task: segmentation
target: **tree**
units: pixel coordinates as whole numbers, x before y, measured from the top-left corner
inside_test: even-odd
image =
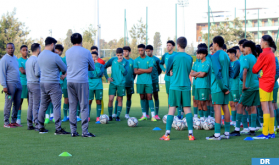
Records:
[[[15,55],[19,57],[20,51],[20,46],[24,44],[25,45],[27,45],[30,49],[30,47],[33,42],[34,41],[30,38],[28,38],[29,32],[30,32],[26,26],[25,28],[25,24],[19,21],[18,18],[15,17],[16,13],[16,9],[14,9],[11,13],[7,12],[7,14],[2,15],[1,19],[0,20],[0,56],[6,54],[6,44],[9,43],[14,43],[15,47]]]
[[[185,50],[185,52],[189,55],[195,55],[195,52],[193,43],[191,43],[190,47],[188,44]]]
[[[142,17],[135,26],[135,23],[130,31],[129,30],[132,39],[137,39],[137,44],[146,44],[146,23],[145,25],[142,21]]]
[[[162,45],[160,32],[156,32],[154,36],[154,43],[153,41],[154,53],[156,55],[160,54],[158,53],[162,54],[161,49],[161,47]]]
[[[71,46],[72,48],[71,37],[73,33],[71,29],[68,29],[66,36],[66,38],[63,43],[64,47],[64,50],[63,55],[65,55],[65,53]]]
[[[234,22],[229,22],[227,18],[226,21],[228,22],[222,23],[220,23],[219,26],[215,25],[211,26],[210,33],[210,43],[214,36],[216,36],[220,35],[224,38],[225,42],[225,44],[229,47],[231,47],[238,44],[238,41],[244,38],[245,38],[245,32],[243,29],[243,25],[242,21],[239,20],[239,18],[236,18],[232,21]],[[252,38],[254,38],[253,34],[249,32],[246,32],[246,37],[248,40],[252,40]],[[208,43],[208,33],[203,34],[201,33],[203,38],[205,41],[205,43]]]
[[[133,38],[135,39],[132,39],[132,41],[130,45],[131,49],[131,53],[130,57],[133,59],[137,58],[139,55],[137,46],[138,44],[137,43],[137,39]]]
[[[94,39],[96,35],[96,31],[98,30],[95,30],[91,24],[90,24],[88,28],[89,29],[84,30],[83,35],[83,47],[90,50],[90,49],[94,44]]]

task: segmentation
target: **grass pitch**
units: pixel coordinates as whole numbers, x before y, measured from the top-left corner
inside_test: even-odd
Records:
[[[99,124],[95,124],[96,111],[95,106],[95,102],[92,106],[91,119],[88,130],[98,136],[94,138],[88,138],[64,136],[54,136],[55,127],[53,121],[45,127],[49,130],[48,134],[40,134],[34,131],[28,131],[26,123],[27,109],[27,101],[24,101],[22,116],[22,128],[12,128],[8,129],[0,126],[0,165],[9,164],[36,164],[49,164],[53,165],[60,164],[191,164],[195,165],[212,164],[251,164],[251,158],[278,158],[279,139],[246,141],[242,140],[247,136],[233,137],[229,140],[213,141],[207,141],[204,137],[212,135],[214,131],[194,130],[195,141],[189,141],[187,135],[187,130],[183,131],[177,131],[172,129],[170,141],[160,141],[159,138],[165,133],[165,125],[161,120],[157,122],[145,121],[139,122],[138,127],[132,128],[128,127],[124,116],[125,112],[126,98],[124,98],[124,104],[121,117],[122,122],[117,122],[113,121],[106,125]],[[167,112],[167,98],[164,85],[160,85],[160,107],[159,116],[162,118]],[[135,93],[132,100],[132,107],[129,116],[138,118],[141,117],[141,112],[139,96]],[[105,112],[107,115],[108,91],[108,84],[104,84],[104,94]],[[4,103],[4,94],[0,95],[0,111],[3,111]],[[69,152],[73,157],[59,157],[58,155],[64,151]],[[69,122],[66,122],[61,125],[69,131]],[[160,127],[163,131],[151,131],[155,127]],[[78,126],[78,132],[81,133],[81,125],[79,121]],[[3,112],[1,112],[0,120],[3,121]]]

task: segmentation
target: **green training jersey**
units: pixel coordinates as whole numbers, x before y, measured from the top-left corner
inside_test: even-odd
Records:
[[[239,90],[239,74],[234,78],[230,78],[230,90]],[[239,64],[239,60],[237,60],[232,62],[231,63],[231,67],[233,67],[234,69],[234,67],[238,62]]]
[[[230,70],[230,60],[226,52],[222,50],[218,50],[215,54],[211,56],[212,63],[211,68],[211,93],[225,92],[225,91],[229,90],[229,86]]]
[[[244,63],[243,59],[244,55],[242,53],[240,57],[239,56],[240,68],[240,75],[242,73],[243,67],[243,61]],[[243,82],[239,79],[239,85],[242,86]]]
[[[153,64],[151,76],[152,78],[152,83],[157,83],[159,82],[158,78],[162,71],[160,67],[160,59],[158,57],[154,56],[150,57],[153,59]]]
[[[129,63],[129,69],[127,75],[125,77],[126,81],[125,79],[125,87],[133,87],[135,75],[134,72],[134,60],[130,58],[131,59],[127,60]]]
[[[192,70],[196,72],[197,72],[197,67],[199,63],[199,60],[197,58],[196,63],[195,61],[192,67]],[[193,81],[193,85],[196,85],[196,81],[194,77]]]
[[[169,58],[177,52],[173,52],[172,54],[166,53],[162,56],[162,58],[160,62],[160,66],[163,71],[166,72],[167,67]],[[170,75],[169,77],[166,73],[164,79],[166,81],[170,81]],[[165,64],[165,68],[164,66]]]
[[[245,90],[248,91],[252,91],[259,90],[259,82],[257,74],[252,73],[252,69],[254,65],[257,61],[256,57],[252,54],[249,54],[243,57],[243,69],[247,69],[247,73],[245,86],[249,88],[249,89]]]
[[[274,89],[277,89],[278,87],[278,80],[277,82],[279,75],[279,65],[277,57],[275,57],[276,65],[276,73],[275,80]]]
[[[149,69],[147,68],[153,67],[153,59],[148,56],[145,56],[145,58],[141,58],[140,56],[138,57],[134,60],[134,68],[137,69]],[[144,74],[137,75],[137,80],[136,84],[152,84],[152,80],[151,73],[142,73]]]
[[[60,85],[62,85],[64,81],[60,79]],[[61,71],[60,74],[60,78],[62,74],[62,73]],[[63,59],[60,55],[62,62],[63,60]]]
[[[65,77],[63,81],[62,89],[63,87],[63,89],[67,89],[67,78]],[[66,56],[62,58],[62,60],[65,64],[67,67]],[[60,71],[60,73],[61,73],[61,72]]]
[[[170,57],[168,63],[167,72],[166,72],[170,78],[170,88],[171,90],[186,91],[190,91],[191,89],[191,82],[189,78],[189,75],[191,71],[193,59],[191,56],[183,52],[179,52],[174,55]],[[170,71],[174,72],[173,73],[173,75],[171,77],[170,74]]]
[[[113,57],[107,62],[106,63],[104,67],[105,67],[105,73],[104,73],[107,80],[109,78],[106,71],[108,67],[111,67],[111,77],[113,80],[113,81],[109,83],[111,83],[117,86],[125,86],[125,76],[127,75],[129,68],[129,63],[126,59],[122,58],[124,59],[120,62],[118,62],[118,58],[117,57]]]
[[[18,59],[18,64],[20,69],[22,67],[25,71],[25,64],[27,60],[28,59],[25,59],[21,57]],[[20,77],[21,85],[27,85],[27,81],[26,74],[22,74],[19,70],[20,74]]]
[[[212,66],[211,56],[209,53],[206,57],[206,59],[208,62],[210,66],[209,69],[207,77],[208,79],[208,87],[211,88],[211,64]]]
[[[198,88],[209,88],[209,84],[208,80],[209,82],[208,75],[210,74],[208,74],[210,70],[210,62],[207,60],[206,59],[203,63],[201,60],[197,67],[197,72],[203,72],[207,74],[205,77],[197,77],[196,80],[195,79],[197,85],[195,86],[196,90]]]
[[[102,77],[104,73],[104,65],[103,65],[99,63],[95,63],[95,69],[94,71],[90,71],[88,72],[89,84],[89,88],[90,90],[94,90],[103,89],[102,78]]]

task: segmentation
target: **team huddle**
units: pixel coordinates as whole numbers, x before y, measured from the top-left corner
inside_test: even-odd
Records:
[[[94,99],[96,100],[96,124],[100,124],[100,118],[103,104],[103,86],[102,79],[103,75],[110,82],[108,92],[109,98],[108,107],[109,121],[119,121],[123,104],[123,97],[126,96],[126,109],[125,118],[130,119],[129,113],[132,105],[132,97],[134,93],[134,82],[136,78],[136,91],[140,96],[140,103],[142,111],[142,116],[138,121],[142,121],[150,119],[154,122],[160,120],[159,113],[159,77],[163,70],[166,74],[164,78],[168,100],[169,112],[165,119],[166,125],[166,132],[159,140],[170,140],[170,133],[172,125],[176,119],[182,120],[185,114],[185,123],[188,128],[188,134],[189,140],[195,140],[193,129],[197,127],[195,122],[205,123],[209,121],[214,121],[215,134],[205,139],[210,140],[216,140],[227,139],[231,136],[240,136],[240,134],[247,134],[259,139],[275,138],[275,118],[279,120],[279,110],[277,106],[277,100],[279,68],[278,61],[274,54],[276,47],[274,42],[269,35],[262,36],[261,45],[255,45],[254,41],[240,40],[239,45],[227,50],[224,40],[221,36],[214,37],[213,42],[209,47],[212,55],[208,54],[208,48],[206,44],[198,44],[197,59],[193,65],[193,58],[184,51],[187,46],[187,39],[183,37],[178,38],[176,42],[169,40],[167,44],[167,51],[161,59],[153,55],[153,45],[138,44],[139,57],[134,60],[130,58],[131,48],[127,46],[116,49],[116,56],[106,62],[99,58],[97,46],[93,46],[90,51],[82,47],[82,36],[78,33],[74,33],[71,37],[72,47],[65,52],[65,57],[61,57],[64,49],[53,37],[46,37],[44,51],[38,43],[33,43],[31,47],[32,55],[27,59],[28,49],[27,45],[22,45],[20,49],[22,57],[18,59],[14,54],[14,44],[9,42],[6,46],[6,53],[0,61],[0,79],[5,95],[4,118],[4,127],[8,128],[21,127],[21,106],[25,97],[28,101],[27,122],[28,130],[34,130],[42,134],[49,132],[44,126],[52,120],[55,124],[55,135],[69,134],[73,137],[79,136],[77,129],[77,122],[81,120],[82,137],[96,137],[88,129],[92,104]],[[61,128],[61,122],[69,121],[71,133]],[[62,94],[64,98],[63,111],[65,117],[61,118],[61,104]],[[193,97],[194,117],[191,110],[191,95]],[[222,123],[225,128],[224,135],[220,133]],[[255,132],[262,129],[262,135],[256,136]],[[235,127],[234,131],[230,132],[230,125]],[[10,112],[12,107],[11,123],[9,120]],[[177,117],[173,116],[177,108]],[[175,45],[179,51],[174,52]],[[244,129],[240,132],[241,123]],[[107,71],[111,68],[111,76]],[[230,102],[231,114],[228,106]],[[112,103],[116,97],[115,104]]]

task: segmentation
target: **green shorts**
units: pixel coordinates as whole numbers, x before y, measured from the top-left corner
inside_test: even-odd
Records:
[[[273,102],[272,100],[273,103],[277,103],[277,98],[278,92],[278,88],[274,88],[276,89],[273,89]]]
[[[62,90],[64,98],[68,98],[68,94],[67,89],[65,89],[63,88]]]
[[[259,90],[255,90],[257,91],[244,91],[241,96],[240,99],[239,103],[245,106],[256,106],[260,105],[260,101]]]
[[[110,82],[109,89],[109,95],[114,95],[115,97],[117,93],[117,96],[125,96],[125,86],[117,86],[111,83]]]
[[[225,95],[223,92],[219,92],[217,93],[213,93],[211,94],[212,98],[212,104],[223,105],[228,104],[229,102],[229,94]]]
[[[192,88],[192,96],[195,96],[195,85],[193,85]]]
[[[229,97],[229,101],[238,102],[240,98],[239,91],[240,90],[232,90],[231,92],[230,90]]]
[[[103,96],[103,89],[91,90],[90,88],[89,93],[89,100],[94,100],[94,94],[96,99],[97,100],[102,100]]]
[[[195,95],[195,100],[204,101],[209,100],[209,95],[208,91],[210,91],[206,88],[196,88]]]
[[[28,98],[28,90],[27,85],[22,85],[22,88],[21,99]]]
[[[243,94],[242,93],[242,84],[240,84],[239,87],[239,95]]]
[[[153,83],[152,85],[153,89],[153,93],[159,92],[160,90],[159,83]]]
[[[130,87],[125,87],[126,93],[127,95],[131,95],[134,94],[134,86]]]
[[[166,93],[169,94],[170,82],[171,81],[165,81]]]
[[[153,89],[152,84],[137,84],[137,93],[140,94],[152,94],[153,93]]]
[[[182,107],[191,107],[191,91],[182,91],[174,90],[170,89],[169,97],[169,101],[170,107],[180,107],[182,104]]]

